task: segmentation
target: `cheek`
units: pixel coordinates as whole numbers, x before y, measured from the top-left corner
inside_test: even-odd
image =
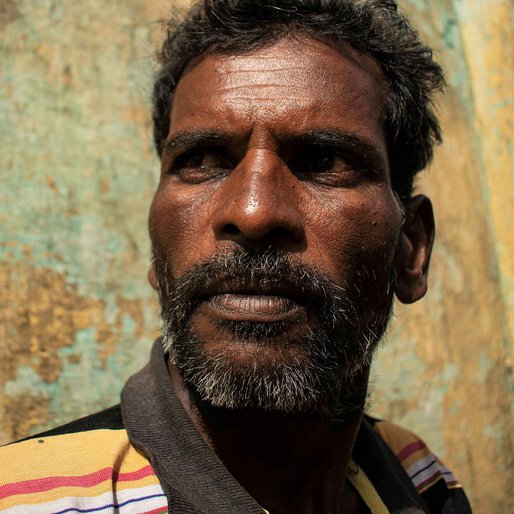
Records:
[[[318,261],[318,265],[325,269],[337,281],[345,281],[351,279],[350,275],[358,272],[364,268],[379,276],[387,271],[393,263],[399,237],[402,217],[401,210],[393,196],[386,193],[378,195],[367,192],[352,191],[342,197],[324,198],[323,209],[310,209],[318,214],[309,216],[309,245],[313,251],[311,255]]]
[[[177,184],[160,184],[154,197],[149,214],[149,228],[152,245],[157,250],[163,252],[167,259],[174,276],[178,276],[193,264],[200,262],[209,256],[209,249],[205,248],[207,238],[201,237],[210,227],[207,195],[186,193]]]

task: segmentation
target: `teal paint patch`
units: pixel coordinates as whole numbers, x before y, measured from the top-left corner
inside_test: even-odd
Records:
[[[5,382],[3,393],[11,397],[36,396],[51,397],[53,385],[45,383],[33,368],[28,365],[23,365],[17,368],[16,379]]]
[[[96,342],[96,327],[91,327],[78,331],[74,343],[70,346],[59,349],[58,353],[62,368],[57,381],[46,383],[30,364],[18,367],[15,379],[4,383],[4,393],[12,398],[45,398],[49,400],[49,422],[40,424],[34,427],[33,432],[35,433],[86,415],[119,402],[119,394],[128,377],[146,364],[149,358],[149,352],[152,341],[144,337],[134,344],[133,323],[127,320],[127,324],[113,355],[108,357],[105,366],[100,358],[101,345]]]
[[[443,39],[445,46],[449,49],[454,49],[458,44],[459,34],[458,27],[458,23],[456,19],[450,16],[444,23],[443,32]]]
[[[443,65],[444,69],[451,69],[451,73],[446,73],[446,80],[450,91],[460,102],[470,119],[473,117],[473,97],[470,85],[470,81],[466,58],[461,39],[460,28],[460,20],[451,6],[446,10],[441,10],[439,24],[440,24],[446,49]]]
[[[80,416],[86,415],[119,402],[119,394],[128,377],[145,365],[148,360],[152,339],[145,337],[137,338],[135,333],[138,328],[135,322],[130,315],[124,315],[122,319],[122,327],[117,335],[114,351],[104,362],[99,356],[104,349],[101,341],[98,341],[96,327],[91,327],[77,332],[75,341],[72,346],[59,349],[59,355],[62,366],[62,370],[57,381],[58,390],[52,397],[50,404],[50,410],[52,419],[59,424]],[[79,358],[69,360],[71,356]]]
[[[126,336],[127,335],[134,333],[136,329],[136,324],[133,318],[128,314],[127,314],[123,316],[122,321],[122,328],[121,333]]]
[[[105,371],[99,356],[100,347],[96,340],[96,327],[92,327],[77,332],[75,341],[72,346],[59,349],[59,355],[62,365],[62,370],[57,381],[59,385],[58,393],[53,396],[50,403],[50,410],[52,414],[52,418],[59,422],[96,411],[101,408],[117,402],[118,395],[122,385],[112,376],[109,389],[104,387],[104,380]],[[70,360],[69,356],[78,357],[78,361]]]

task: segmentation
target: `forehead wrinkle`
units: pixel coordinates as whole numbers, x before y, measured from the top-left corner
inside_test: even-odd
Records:
[[[301,92],[311,91],[313,87],[322,88],[329,90],[340,89],[342,84],[334,70],[314,66],[310,63],[302,63],[305,65],[286,68],[275,66],[271,68],[267,67],[257,70],[242,70],[231,62],[223,62],[222,70],[217,71],[217,86],[220,92],[231,92],[240,89],[250,88],[255,89],[287,88]],[[369,83],[371,78],[368,74],[356,69],[346,69],[346,77],[352,78],[353,86],[360,90],[364,90]],[[365,78],[364,84],[357,88],[358,78]],[[212,84],[206,84],[207,88],[212,87]]]
[[[302,84],[298,81],[290,83],[274,83],[256,84],[251,82],[229,86],[222,84],[216,90],[216,111],[231,116],[238,116],[238,112],[244,112],[247,116],[251,113],[252,117],[258,118],[263,115],[276,117],[292,113],[297,121],[303,120],[307,116],[311,116],[313,122],[327,112],[333,112],[335,106],[326,104],[324,96],[314,96],[309,93],[316,89],[334,93],[338,96],[345,95],[352,98],[352,103],[361,105],[362,112],[377,120],[381,118],[379,111],[375,108],[376,104],[368,92],[357,88],[350,90],[341,84],[336,84],[320,79],[308,84]],[[342,103],[336,106],[337,110],[341,109],[341,116],[346,118],[349,114]],[[202,86],[199,94],[202,94]]]
[[[369,88],[355,86],[356,81],[352,80],[352,87],[346,82],[334,80],[334,74],[329,70],[316,70],[316,73],[309,73],[310,80],[306,82],[305,71],[300,72],[299,68],[293,68],[301,73],[298,77],[290,75],[276,76],[281,72],[277,69],[268,70],[264,73],[240,73],[237,69],[233,71],[229,65],[222,74],[218,71],[213,81],[192,84],[198,91],[195,98],[190,99],[195,110],[199,108],[196,98],[208,95],[215,91],[217,102],[216,109],[219,113],[224,107],[233,109],[237,112],[251,107],[257,112],[268,112],[268,107],[283,112],[293,107],[298,115],[304,111],[321,112],[326,110],[323,96],[314,97],[311,93],[313,89],[336,93],[336,95],[352,97],[352,102],[361,104],[363,110],[377,120],[382,117],[380,109],[376,109],[376,100],[377,92]],[[346,78],[351,78],[353,73],[349,72]],[[304,69],[312,69],[309,65]],[[270,78],[276,80],[270,83]]]
[[[312,40],[306,42],[309,48],[284,40],[274,44],[272,52],[262,49],[249,53],[230,55],[219,53],[208,54],[186,73],[179,82],[174,100],[182,99],[176,104],[180,112],[180,129],[188,126],[208,127],[215,118],[218,123],[217,127],[252,134],[254,124],[267,126],[271,132],[276,134],[314,129],[348,129],[350,124],[353,131],[381,145],[375,138],[377,128],[382,130],[385,111],[385,87],[380,78],[380,69],[372,59],[349,49],[343,50]],[[176,113],[174,104],[171,114],[173,120]],[[319,54],[319,58],[312,59],[313,52]],[[342,100],[334,103],[336,97]]]
[[[356,85],[363,78],[364,89],[374,89],[377,93],[383,91],[386,87],[380,67],[371,57],[362,54],[345,44],[330,45],[311,39],[294,40],[297,45],[302,44],[300,48],[291,45],[292,41],[288,39],[279,40],[273,47],[273,53],[266,52],[267,48],[230,55],[215,52],[207,55],[186,72],[179,83],[197,68],[212,64],[214,79],[219,90],[229,91],[233,88],[250,87],[256,88],[274,86],[279,87],[294,86],[305,91],[311,88],[314,84],[318,87],[333,87],[339,82],[337,73],[329,67],[323,67],[323,60],[334,57],[351,63],[350,67],[346,66],[345,74],[355,78],[352,82]],[[305,58],[306,46],[320,54],[320,60],[316,62]],[[303,84],[307,75],[310,80],[310,84]],[[209,82],[201,85],[211,88],[213,84]],[[271,74],[276,82],[269,82]]]
[[[310,48],[318,52],[323,56],[338,55],[341,59],[350,61],[354,72],[373,81],[376,88],[380,91],[387,91],[387,81],[380,66],[373,57],[359,51],[344,41],[321,41],[308,37],[284,37],[272,45],[276,51],[271,54],[262,52],[263,49],[231,55],[213,52],[206,57],[220,58],[215,68],[220,69],[235,75],[237,72],[255,74],[252,78],[253,83],[258,83],[263,71],[269,71],[270,62],[274,71],[281,72],[287,72],[288,76],[294,71],[305,72],[305,70],[314,70],[313,76],[319,78],[324,75],[329,76],[328,71],[319,66],[315,65],[304,58],[305,51]],[[277,58],[282,61],[277,63]]]
[[[232,85],[234,86],[226,85],[219,89],[221,93],[225,92],[227,93],[231,93],[238,90],[245,89],[249,86],[253,89],[269,89],[273,90],[278,89],[282,89],[285,84],[277,82],[278,83],[272,83],[268,82],[260,84],[256,83],[249,80],[247,84]],[[300,85],[294,82],[294,88],[306,91],[310,90],[310,87]],[[288,83],[286,84],[289,88],[292,85]]]

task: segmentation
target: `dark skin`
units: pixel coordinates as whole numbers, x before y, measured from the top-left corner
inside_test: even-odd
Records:
[[[384,127],[386,88],[377,63],[347,47],[335,49],[315,40],[281,40],[268,48],[235,56],[208,54],[185,73],[178,84],[173,101],[170,128],[163,157],[161,180],[151,208],[149,223],[152,241],[163,249],[174,277],[178,277],[193,265],[238,245],[280,248],[299,261],[319,269],[338,285],[352,284],[363,266],[373,270],[375,278],[366,284],[366,298],[378,293],[391,266],[397,274],[396,296],[407,304],[424,296],[433,234],[433,218],[429,199],[419,195],[403,206],[392,190]],[[240,483],[260,504],[274,514],[359,512],[359,499],[345,484],[346,471],[361,416],[342,422],[315,416],[268,414],[261,412],[216,409],[197,398],[183,382],[178,370],[170,363],[170,377],[185,408],[200,433]],[[271,322],[293,316],[300,320],[296,330],[307,330],[313,318],[303,308],[269,290],[213,293],[195,310],[190,323],[205,352],[225,351],[234,366],[257,359],[271,364],[292,358],[301,349],[294,345],[295,330],[283,334],[287,350],[278,351],[276,347],[239,341],[217,323],[220,319]],[[362,386],[362,397],[356,399],[363,405],[369,369],[364,369],[356,379]],[[153,270],[148,277],[156,288]]]

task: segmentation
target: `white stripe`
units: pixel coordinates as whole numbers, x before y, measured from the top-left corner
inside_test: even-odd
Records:
[[[436,456],[430,453],[428,455],[420,459],[407,468],[407,472],[412,482],[416,488],[425,481],[433,476],[440,475],[444,478],[447,483],[451,482],[456,480],[453,474],[438,460]]]
[[[92,497],[64,497],[51,502],[43,503],[19,505],[3,510],[0,504],[0,512],[3,514],[50,514],[62,511],[68,509],[80,509],[85,510],[99,508],[105,505],[111,505],[115,503],[119,505],[131,500],[136,500],[143,497],[157,495],[163,495],[157,497],[133,502],[121,507],[114,512],[123,514],[139,513],[144,510],[150,510],[167,506],[167,500],[161,487],[158,483],[144,487],[122,490],[117,492],[111,491]],[[107,508],[95,511],[91,514],[103,514],[114,511],[114,508],[111,506]],[[37,493],[43,500],[45,492]],[[73,514],[74,510],[69,513]]]
[[[417,472],[426,467],[432,462],[435,461],[437,462],[437,458],[431,453],[421,458],[408,467],[406,470],[408,474],[411,479]]]

